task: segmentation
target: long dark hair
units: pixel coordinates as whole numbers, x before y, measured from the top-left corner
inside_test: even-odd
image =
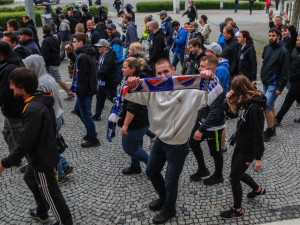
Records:
[[[243,36],[243,38],[246,38],[246,44],[253,44],[253,40],[248,31],[244,30],[238,32],[241,33]]]

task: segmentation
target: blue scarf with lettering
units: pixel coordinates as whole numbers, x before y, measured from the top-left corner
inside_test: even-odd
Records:
[[[70,90],[75,93],[76,93],[78,84],[78,71],[79,73],[78,65],[78,61],[81,54],[78,54],[76,57],[74,68],[73,75],[72,86],[71,84]]]

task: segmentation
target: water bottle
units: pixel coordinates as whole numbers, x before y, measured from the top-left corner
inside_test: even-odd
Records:
[[[253,171],[255,167],[255,164],[252,162],[253,163],[247,162],[246,163],[246,164],[248,167],[249,168]],[[261,174],[263,173],[263,169],[261,169],[256,173]]]

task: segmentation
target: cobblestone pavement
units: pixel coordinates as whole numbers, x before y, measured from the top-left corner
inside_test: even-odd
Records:
[[[75,100],[71,101],[64,101],[64,123],[61,132],[69,146],[65,154],[66,159],[75,167],[75,172],[69,176],[69,183],[61,189],[64,196],[71,210],[75,224],[150,224],[155,213],[148,209],[149,202],[157,196],[150,182],[144,172],[146,166],[142,165],[143,173],[132,176],[125,176],[121,174],[121,170],[129,165],[130,159],[123,151],[121,145],[121,138],[119,128],[116,137],[111,144],[105,139],[107,124],[111,103],[107,101],[101,121],[95,122],[101,143],[101,147],[86,149],[79,147],[85,132],[83,125],[77,117],[69,112],[73,109]],[[300,109],[295,109],[294,105],[284,118],[281,125],[277,130],[277,136],[265,145],[266,149],[263,159],[264,172],[260,175],[249,172],[259,184],[267,189],[267,195],[249,201],[245,196],[251,189],[243,185],[244,190],[243,207],[246,215],[242,218],[230,221],[225,221],[218,216],[220,211],[227,209],[233,204],[230,182],[226,178],[223,184],[207,187],[201,182],[191,182],[189,176],[195,172],[197,166],[193,154],[188,155],[179,184],[179,193],[177,203],[177,216],[165,224],[257,224],[296,218],[300,218],[299,170],[300,166],[299,157],[299,124],[294,123],[292,119],[300,117]],[[23,175],[18,171],[19,167],[14,167],[6,170],[0,180],[0,225],[19,225],[39,224],[34,220],[29,218],[28,213],[29,208],[35,207],[34,199],[23,180]],[[229,167],[233,148],[229,148],[228,152],[224,154],[224,178],[228,177],[230,171]],[[202,144],[208,168],[213,172],[213,162],[206,143]],[[228,138],[235,130],[236,120],[226,120],[226,128]],[[0,135],[0,159],[7,155],[8,150],[2,135]],[[61,66],[61,71],[66,81],[70,84],[67,72],[68,61],[64,60]],[[286,90],[279,98],[276,103],[277,110],[281,105],[286,94]],[[144,137],[144,147],[148,152],[149,138]],[[0,115],[0,127],[3,127],[3,116]],[[61,90],[61,98],[67,97],[65,93]],[[53,222],[54,220],[53,214],[49,212]]]

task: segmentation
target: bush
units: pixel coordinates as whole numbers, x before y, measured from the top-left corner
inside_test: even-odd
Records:
[[[21,27],[24,26],[22,18],[26,14],[25,10],[24,12],[20,12],[4,13],[0,13],[0,27],[1,25],[3,29],[6,29],[6,22],[11,19],[16,19]],[[36,26],[42,26],[41,18],[40,15],[40,11],[38,10],[36,10],[35,13]]]
[[[0,7],[0,13],[3,12],[24,12],[25,10],[25,6],[18,6],[16,7]],[[37,10],[42,10],[45,9],[41,6],[35,6],[34,9]]]
[[[0,0],[0,5],[10,4],[14,3],[14,0]]]
[[[171,1],[164,1],[162,2],[140,2],[136,4],[136,8],[137,12],[158,12],[162,10],[170,11],[173,10],[173,2]],[[198,9],[220,9],[220,2],[218,1],[195,1],[195,4]],[[261,2],[254,2],[253,9],[256,10],[263,10],[265,6],[265,3]],[[224,2],[223,5],[224,9],[234,9],[235,5],[234,1],[229,1],[231,2]],[[239,9],[249,9],[249,2],[247,1],[245,2],[240,2],[239,5]],[[180,5],[180,10],[184,10],[185,2],[181,0]]]

